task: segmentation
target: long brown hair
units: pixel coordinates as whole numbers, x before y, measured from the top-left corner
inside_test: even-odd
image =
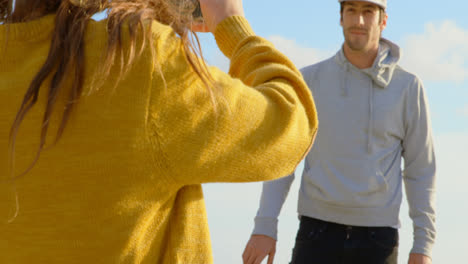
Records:
[[[84,56],[84,38],[86,26],[95,14],[102,12],[107,12],[107,20],[108,42],[102,67],[102,72],[96,74],[101,81],[105,80],[116,60],[120,62],[120,77],[125,74],[146,45],[150,45],[154,54],[153,38],[149,37],[151,28],[146,22],[156,20],[173,28],[176,33],[180,36],[187,60],[194,70],[203,81],[210,92],[212,101],[215,105],[214,94],[214,83],[203,60],[198,58],[201,54],[200,44],[197,36],[187,28],[192,19],[191,12],[195,9],[194,0],[20,0],[22,5],[13,8],[13,0],[0,0],[0,21],[6,24],[27,21],[45,15],[55,13],[55,27],[52,34],[51,46],[45,63],[34,78],[25,94],[24,98],[10,131],[10,170],[14,173],[15,142],[18,130],[26,114],[37,101],[40,87],[49,76],[53,78],[49,86],[48,99],[44,112],[39,145],[34,161],[26,170],[17,176],[11,175],[13,180],[27,173],[37,161],[45,145],[49,126],[48,121],[52,114],[59,93],[65,91],[68,95],[67,103],[62,115],[61,122],[57,131],[54,143],[61,137],[71,113],[82,92],[84,80],[85,65]],[[121,39],[123,23],[129,26],[130,46],[128,52],[121,52],[122,46]],[[72,78],[72,85],[67,87],[63,81],[68,78]],[[144,36],[141,45],[137,47],[136,41],[139,36]],[[97,87],[99,82],[93,82]]]

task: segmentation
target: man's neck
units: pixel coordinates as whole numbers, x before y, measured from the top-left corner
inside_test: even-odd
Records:
[[[377,56],[378,52],[378,46],[374,48],[367,51],[355,51],[349,48],[345,43],[343,47],[345,57],[346,57],[348,61],[356,67],[360,69],[364,69],[372,67],[373,64]]]

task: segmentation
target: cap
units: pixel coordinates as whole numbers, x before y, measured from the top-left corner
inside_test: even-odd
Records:
[[[387,5],[387,0],[338,0],[340,3],[348,1],[362,1],[372,3],[381,7],[384,9],[386,9]]]

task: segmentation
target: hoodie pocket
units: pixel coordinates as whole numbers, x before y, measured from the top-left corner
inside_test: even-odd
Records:
[[[382,173],[374,166],[368,162],[345,159],[335,159],[333,163],[325,161],[318,161],[311,168],[304,177],[307,195],[312,198],[330,204],[338,206],[355,207],[376,207],[385,203],[388,189],[388,184]]]

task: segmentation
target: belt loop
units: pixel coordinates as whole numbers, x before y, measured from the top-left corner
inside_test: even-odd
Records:
[[[346,226],[345,231],[346,229],[346,240],[350,239],[350,238],[352,231],[352,226]]]

